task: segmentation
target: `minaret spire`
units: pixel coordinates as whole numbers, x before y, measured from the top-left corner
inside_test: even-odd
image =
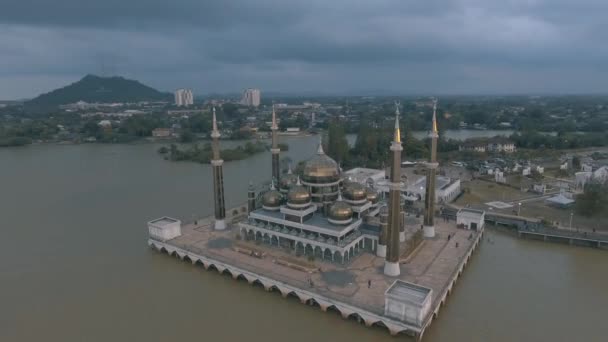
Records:
[[[272,144],[271,148],[272,158],[271,162],[272,164],[272,179],[277,182],[279,181],[280,175],[279,157],[280,149],[278,146],[278,127],[276,117],[275,106],[273,102],[272,109],[272,125],[271,123]]]
[[[433,99],[433,109],[432,128],[429,134],[430,142],[430,156],[429,161],[426,165],[427,169],[426,181],[425,202],[423,233],[424,237],[431,238],[435,236],[434,218],[435,210],[435,195],[436,173],[438,167],[437,158],[437,149],[438,133],[436,115],[437,99]]]
[[[396,109],[395,112],[395,123],[394,138],[394,142],[401,143],[401,136],[400,131],[399,118],[400,114],[399,107],[400,104],[397,102],[395,102]]]
[[[438,133],[437,124],[436,113],[437,103],[437,99],[433,99],[433,108],[432,127],[432,132],[434,133]]]
[[[213,129],[211,134],[212,140],[212,159],[211,161],[213,173],[214,187],[214,197],[215,219],[215,230],[222,230],[226,228],[225,219],[225,206],[224,199],[223,176],[223,161],[220,156],[220,152],[219,139],[221,135],[218,129],[216,115],[215,107],[213,107]]]
[[[400,234],[401,220],[400,216],[401,210],[401,155],[402,149],[399,122],[399,105],[396,103],[394,139],[389,149],[392,151],[392,162],[390,175],[389,192],[388,214],[387,231],[385,239],[387,244],[386,249],[386,256],[384,270],[384,274],[390,276],[398,276],[400,273],[399,259],[400,255],[399,250]]]
[[[325,154],[323,148],[322,136],[320,134],[319,136],[319,140],[317,154],[321,155]]]

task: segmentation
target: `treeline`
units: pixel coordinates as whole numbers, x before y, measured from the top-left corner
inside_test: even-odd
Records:
[[[0,138],[0,147],[6,147],[23,146],[28,145],[32,143],[32,139],[25,137],[6,137],[4,138]]]
[[[584,133],[568,132],[561,132],[556,135],[543,134],[536,131],[526,131],[521,133],[515,133],[510,137],[515,143],[517,147],[522,148],[537,149],[541,148],[558,149],[571,149],[589,147],[608,146],[608,135],[604,132],[588,132]]]
[[[350,168],[359,166],[373,168],[381,168],[389,163],[391,155],[390,146],[394,136],[394,126],[385,125],[381,127],[370,122],[362,122],[354,145],[351,149],[347,142],[345,129],[339,120],[334,120],[329,123],[327,141],[325,145],[327,154],[337,161],[345,168]],[[403,149],[402,154],[402,160],[416,160],[428,158],[430,154],[430,140],[426,139],[422,140],[415,138],[411,130],[404,130],[401,135]],[[446,152],[458,150],[459,143],[454,140],[445,140],[441,135],[438,145],[438,152]],[[401,128],[405,127],[402,123]]]
[[[604,182],[591,182],[585,185],[584,192],[576,197],[575,208],[577,214],[584,216],[608,216],[608,183]]]
[[[173,161],[191,161],[201,163],[209,163],[212,158],[212,147],[210,143],[206,143],[201,147],[199,144],[195,144],[187,148],[180,149],[176,144],[172,144],[168,147],[163,146],[157,151],[161,154],[165,155],[165,159]],[[241,160],[258,153],[260,153],[268,150],[268,146],[261,142],[248,142],[243,145],[232,149],[225,149],[221,150],[221,158],[225,161]],[[287,146],[283,145],[287,150]]]

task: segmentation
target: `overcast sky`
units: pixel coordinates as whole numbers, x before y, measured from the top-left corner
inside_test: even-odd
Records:
[[[236,92],[247,87],[260,87],[262,91],[343,93],[358,94],[389,92],[393,94],[608,93],[608,0],[602,0],[191,0],[2,0],[0,6],[0,100],[30,97],[77,80],[88,73],[127,76],[163,90],[190,86],[198,95],[213,92]]]

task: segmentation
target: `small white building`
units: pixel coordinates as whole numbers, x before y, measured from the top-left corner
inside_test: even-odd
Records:
[[[496,169],[494,173],[495,177],[495,182],[498,183],[506,183],[506,177],[504,176],[504,172],[503,172],[498,169]]]
[[[544,172],[544,167],[538,166],[536,166],[536,170],[539,174],[543,174]]]
[[[592,169],[592,165],[583,163],[581,166],[581,171],[586,172],[591,172],[593,168]]]
[[[485,211],[481,210],[474,209],[468,208],[462,208],[457,213],[457,226],[461,228],[475,230],[479,230],[483,228],[485,223]]]
[[[344,172],[345,178],[346,179],[359,183],[366,186],[374,186],[386,178],[386,174],[385,170],[357,167]]]
[[[546,185],[544,184],[534,184],[532,189],[533,191],[534,192],[540,194],[545,194],[546,190]]]
[[[432,294],[432,289],[424,287],[400,280],[396,280],[385,292],[385,309],[384,315],[411,324],[421,327],[431,310]]]
[[[522,175],[525,176],[529,176],[531,173],[531,168],[529,167],[525,167],[522,171]]]
[[[461,193],[461,183],[459,179],[441,176],[436,176],[435,187],[435,203],[450,203]],[[426,176],[422,176],[414,182],[408,185],[405,194],[407,197],[416,198],[421,201],[424,201],[426,197]]]
[[[568,170],[568,163],[567,161],[565,162],[564,163],[560,165],[560,170]]]
[[[150,238],[162,241],[170,240],[177,237],[181,235],[181,221],[176,219],[165,216],[161,218],[153,220],[148,222],[148,226],[149,234]]]

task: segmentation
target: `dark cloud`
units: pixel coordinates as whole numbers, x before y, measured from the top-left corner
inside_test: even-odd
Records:
[[[120,74],[140,79],[162,89],[190,86],[197,92],[235,91],[251,85],[274,91],[364,92],[374,90],[410,93],[606,92],[608,88],[608,43],[608,26],[603,16],[608,10],[608,2],[597,0],[426,0],[359,0],[259,1],[233,0],[211,1],[189,0],[92,1],[78,0],[9,0],[0,13],[0,98],[31,96],[80,77],[87,72]]]

